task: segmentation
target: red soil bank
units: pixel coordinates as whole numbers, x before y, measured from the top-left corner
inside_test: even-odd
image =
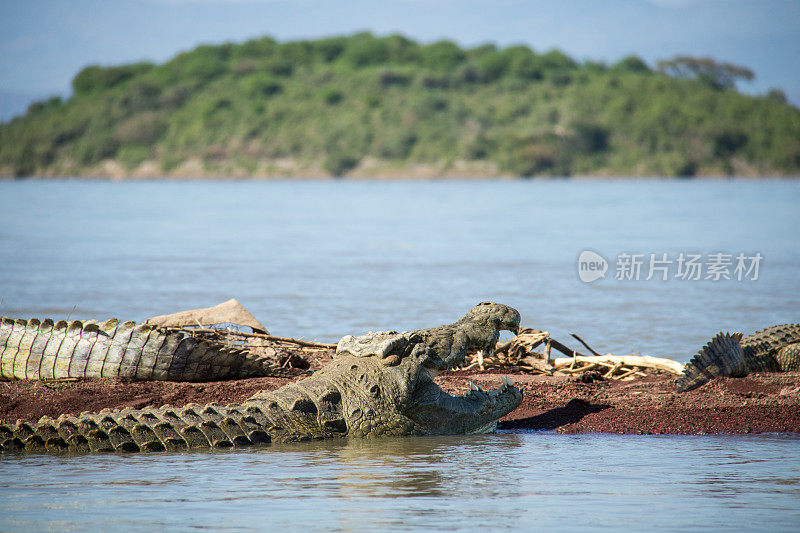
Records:
[[[524,392],[523,404],[500,422],[503,429],[554,430],[567,433],[598,432],[649,434],[655,433],[676,434],[786,432],[800,433],[800,372],[777,374],[757,374],[738,379],[729,378],[719,379],[688,393],[678,394],[674,392],[674,375],[655,375],[631,381],[599,381],[585,383],[562,376],[537,376],[508,372],[447,372],[436,379],[450,393],[462,393],[469,390],[469,381],[485,388],[498,388],[501,374],[509,375]],[[56,418],[59,414],[114,408],[172,405],[179,406],[189,403],[226,403],[241,402],[258,391],[274,389],[305,375],[299,371],[296,378],[262,378],[204,383],[156,382],[129,382],[113,379],[55,382],[0,382],[0,419],[11,423],[17,419],[36,420],[45,414]]]

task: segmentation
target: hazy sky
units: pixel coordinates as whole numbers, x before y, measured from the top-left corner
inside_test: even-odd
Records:
[[[739,86],[747,92],[763,93],[774,86],[785,91],[793,103],[800,103],[800,0],[364,0],[345,1],[315,0],[0,0],[0,120],[23,111],[31,100],[54,94],[69,94],[71,77],[86,64],[117,64],[140,60],[161,62],[200,43],[238,42],[268,34],[280,40],[320,37],[369,30],[381,35],[397,32],[425,42],[447,37],[464,45],[525,43],[539,52],[556,47],[577,58],[610,61],[635,53],[653,65],[656,60],[680,54],[704,55],[750,67],[757,73],[756,81]]]

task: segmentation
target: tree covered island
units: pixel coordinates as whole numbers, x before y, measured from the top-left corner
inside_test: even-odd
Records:
[[[159,65],[146,62],[119,66],[88,66],[72,80],[73,95],[65,100],[58,97],[32,104],[24,115],[0,125],[0,176],[204,177],[209,176],[304,177],[571,176],[800,175],[800,113],[778,89],[756,98],[736,91],[736,80],[753,78],[748,69],[703,58],[677,57],[652,67],[633,55],[611,65],[591,61],[579,62],[558,51],[538,53],[525,46],[463,48],[447,40],[424,45],[399,35],[382,37],[361,33],[350,36],[280,43],[267,37],[236,44],[198,47]]]

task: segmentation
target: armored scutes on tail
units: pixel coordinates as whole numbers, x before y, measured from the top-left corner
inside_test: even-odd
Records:
[[[139,380],[205,381],[273,375],[276,369],[268,358],[209,339],[197,338],[183,331],[169,331],[145,324],[139,324],[111,319],[101,323],[94,321],[79,321],[27,320],[2,317],[0,321],[0,380],[116,377]]]
[[[720,333],[699,351],[685,367],[683,376],[677,380],[676,387],[678,392],[685,392],[696,388],[717,377],[741,377],[754,372],[780,372],[800,370],[800,324],[789,324],[770,327],[743,338],[741,333]]]
[[[309,377],[274,390],[259,392],[241,404],[129,409],[118,411],[107,410],[75,416],[63,415],[56,420],[45,417],[36,422],[19,422],[13,426],[0,423],[0,452],[54,453],[164,451],[209,447],[242,446],[274,441],[291,441],[339,437],[366,437],[445,434],[467,434],[494,430],[499,418],[514,410],[522,402],[522,393],[507,379],[502,379],[500,388],[492,391],[473,390],[462,396],[453,396],[442,390],[432,379],[436,374],[461,362],[470,351],[494,346],[499,330],[518,330],[520,313],[507,306],[485,303],[478,306],[456,323],[409,333],[402,353],[393,364],[387,364],[381,355],[339,353],[330,364]]]
[[[3,452],[60,453],[163,451],[177,451],[205,447],[227,447],[239,445],[270,442],[270,438],[263,430],[263,416],[259,410],[245,405],[224,407],[209,405],[205,406],[191,404],[179,409],[168,406],[138,410],[126,409],[118,411],[104,410],[97,413],[85,413],[77,416],[63,415],[55,420],[46,416],[35,423],[19,422],[14,426],[0,425],[0,437]]]
[[[741,333],[730,334],[721,332],[702,348],[685,367],[683,375],[676,381],[677,392],[684,392],[696,388],[717,377],[746,375],[743,354],[740,343],[742,337]]]

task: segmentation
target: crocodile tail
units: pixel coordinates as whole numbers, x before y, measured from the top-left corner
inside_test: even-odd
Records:
[[[60,453],[177,451],[208,447],[221,448],[276,442],[295,441],[346,436],[348,428],[343,415],[341,390],[326,380],[311,376],[301,384],[293,383],[271,392],[263,391],[240,404],[188,404],[182,407],[167,406],[117,410],[105,409],[98,412],[85,412],[78,415],[62,415],[56,419],[44,416],[37,422],[19,420],[13,425],[0,422],[0,455],[11,453]]]
[[[136,380],[207,381],[222,379],[255,377],[286,374],[267,357],[250,357],[247,351],[230,347],[219,341],[196,338],[185,332],[163,330],[150,325],[111,319],[101,323],[94,321],[78,321],[28,320],[0,317],[0,380],[119,377]]]
[[[745,372],[746,365],[743,351],[740,342],[742,338],[742,333],[719,333],[694,356],[690,362],[686,364],[683,374],[676,382],[677,392],[685,392],[696,388],[717,377],[736,376]]]
[[[0,454],[17,453],[62,453],[176,451],[207,447],[222,448],[270,442],[271,436],[264,430],[274,425],[267,410],[258,405],[233,404],[227,406],[190,404],[181,408],[166,406],[155,408],[111,410],[75,415],[63,415],[56,419],[44,417],[37,422],[18,421],[14,426],[0,422]]]

